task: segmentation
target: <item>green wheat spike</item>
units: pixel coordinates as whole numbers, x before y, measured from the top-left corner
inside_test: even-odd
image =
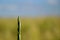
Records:
[[[19,40],[20,37],[19,36],[20,32],[19,31],[20,27],[19,16],[18,17],[18,40]]]

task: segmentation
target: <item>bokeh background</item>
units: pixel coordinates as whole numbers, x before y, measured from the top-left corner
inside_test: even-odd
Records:
[[[18,29],[17,19],[15,18],[0,18],[0,40],[17,40],[17,36],[18,37],[17,35],[18,33],[17,29]]]
[[[21,21],[21,25],[22,23],[21,28],[21,40],[60,40],[60,17],[55,17],[57,16],[53,17],[49,17],[41,18],[43,17],[39,18],[41,17],[37,18],[22,18]]]
[[[21,27],[20,31],[21,35],[20,33],[20,39],[23,40],[60,40],[60,0],[0,0],[0,28],[1,26],[0,35],[0,40],[17,40],[17,25],[18,27],[17,22],[17,16],[20,16],[20,23],[21,23],[20,27]]]

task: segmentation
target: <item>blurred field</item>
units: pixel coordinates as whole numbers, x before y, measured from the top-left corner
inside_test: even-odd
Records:
[[[17,19],[15,18],[0,18],[0,40],[17,40]]]
[[[60,17],[49,17],[43,18],[39,18],[35,17],[37,18],[23,18],[19,19],[21,20],[21,30],[20,28],[21,38],[19,39],[24,40],[60,40]],[[17,19],[15,18],[0,18],[0,40],[17,40],[17,27],[18,27],[17,23]]]
[[[60,17],[47,17],[45,18],[21,18],[21,40],[60,40]]]

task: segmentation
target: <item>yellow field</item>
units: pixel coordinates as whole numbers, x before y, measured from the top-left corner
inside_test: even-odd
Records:
[[[48,17],[44,18],[22,18],[21,21],[21,25],[22,23],[21,28],[21,40],[60,40],[60,18],[54,17]]]
[[[47,17],[45,18],[23,18],[19,19],[21,20],[21,30],[20,28],[21,36],[21,40],[60,40],[60,18],[54,17]],[[17,36],[18,30],[17,32],[18,24],[17,26],[18,22],[17,24],[17,18],[0,18],[0,40],[17,40]]]
[[[17,19],[15,18],[0,18],[0,40],[17,40],[17,31],[18,33],[17,28]]]

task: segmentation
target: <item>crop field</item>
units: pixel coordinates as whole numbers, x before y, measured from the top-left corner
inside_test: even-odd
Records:
[[[17,19],[15,18],[0,18],[0,40],[17,40]]]
[[[48,17],[44,18],[21,18],[21,40],[60,40],[60,18],[58,17]]]
[[[20,33],[21,36],[20,39],[23,40],[60,40],[60,18],[56,17],[48,17],[44,18],[23,18],[19,19],[21,20],[21,27],[20,31],[21,35]],[[17,40],[17,33],[18,33],[17,29],[18,27],[17,18],[0,18],[0,40]]]

